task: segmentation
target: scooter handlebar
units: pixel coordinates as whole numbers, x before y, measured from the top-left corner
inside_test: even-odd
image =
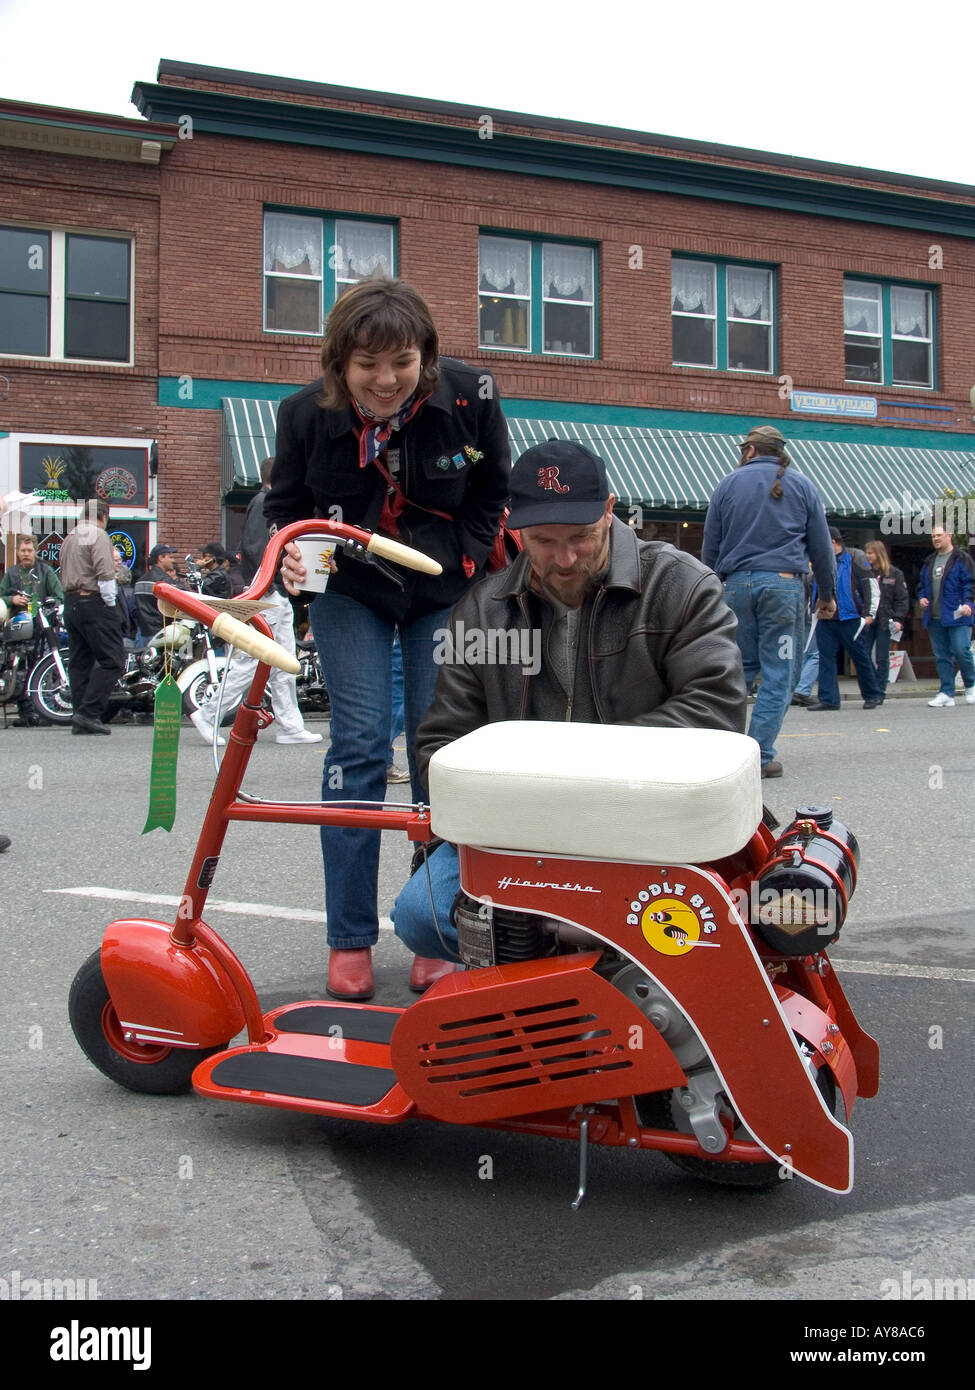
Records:
[[[271,638],[265,636],[247,624],[242,623],[227,613],[219,613],[211,625],[214,636],[242,650],[260,661],[294,675],[299,674],[301,668],[297,659]]]
[[[283,526],[270,538],[258,571],[251,583],[240,597],[245,598],[259,598],[266,592],[275,578],[284,548],[289,542],[318,537],[332,539],[340,543],[350,543],[374,555],[423,573],[439,575],[443,567],[436,561],[418,551],[399,542],[358,527],[324,518],[310,518]]]
[[[272,639],[266,622],[257,614],[254,619],[264,631],[241,622],[225,612],[217,612],[199,595],[177,589],[174,585],[160,581],[155,587],[160,612],[166,618],[182,612],[208,626],[219,639],[239,648],[260,661],[296,675],[301,671],[297,659]]]

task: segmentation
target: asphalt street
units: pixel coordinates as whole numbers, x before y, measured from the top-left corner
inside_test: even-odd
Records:
[[[114,916],[172,917],[213,783],[212,753],[183,725],[176,827],[143,835],[152,729],[119,725],[109,738],[74,738],[61,729],[0,730],[4,830],[14,842],[0,862],[6,908],[6,1002],[0,1094],[5,1113],[2,1278],[85,1280],[102,1300],[624,1300],[875,1301],[902,1279],[971,1280],[974,1205],[971,1133],[972,992],[975,985],[975,859],[971,852],[971,792],[975,761],[975,707],[932,710],[917,696],[865,711],[852,699],[837,713],[790,710],[779,746],[785,776],[763,784],[768,805],[783,822],[802,804],[826,803],[856,832],[863,850],[860,881],[843,934],[831,953],[860,1020],[882,1045],[882,1090],[855,1110],[856,1184],[843,1198],[796,1180],[771,1193],[742,1193],[699,1185],[659,1155],[597,1150],[591,1155],[588,1198],[574,1214],[578,1151],[555,1140],[415,1123],[385,1128],[187,1097],[156,1098],[119,1089],[91,1066],[72,1037],[64,1007],[73,976]],[[264,1005],[324,997],[321,855],[313,829],[238,825],[230,830],[206,914],[248,966]],[[244,785],[261,796],[316,799],[326,745],[280,747],[264,732]],[[406,1005],[409,959],[386,925],[377,953],[377,1004]],[[408,868],[408,843],[385,836],[379,908],[386,918]]]

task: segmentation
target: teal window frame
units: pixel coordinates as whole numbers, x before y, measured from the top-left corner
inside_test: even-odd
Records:
[[[847,286],[858,284],[878,285],[881,290],[881,351],[882,379],[878,382],[847,376],[846,345],[847,336],[869,336],[850,332],[844,327],[844,382],[868,390],[875,388],[903,390],[938,391],[937,308],[936,285],[902,280],[887,280],[877,276],[844,273],[843,283],[844,301],[844,316]],[[929,342],[929,383],[895,382],[893,366],[893,347],[894,341],[891,291],[896,288],[911,289],[928,294],[930,339],[897,338],[898,341]]]
[[[531,246],[530,275],[529,342],[526,348],[511,345],[486,343],[481,338],[481,315],[478,307],[478,343],[480,351],[515,353],[524,356],[566,357],[581,361],[597,361],[599,354],[598,327],[598,282],[599,276],[598,245],[588,240],[513,232],[498,228],[481,227],[478,234],[478,261],[480,266],[480,238],[521,241]],[[543,264],[543,245],[582,248],[592,253],[593,302],[547,299],[544,295]],[[589,308],[591,313],[591,351],[586,354],[544,349],[544,312],[546,303],[564,303]],[[480,290],[480,268],[478,274],[478,300],[492,293],[487,290]]]
[[[336,291],[339,283],[338,266],[332,264],[332,248],[338,244],[336,240],[336,223],[344,222],[378,225],[391,231],[392,276],[397,276],[399,249],[399,226],[396,220],[386,217],[335,212],[325,213],[312,209],[272,205],[265,205],[263,210],[261,259],[262,275],[262,332],[271,336],[322,337],[328,314],[340,296]],[[267,289],[269,278],[288,278],[281,273],[264,269],[266,238],[266,219],[269,214],[280,214],[319,220],[322,230],[322,266],[319,325],[317,331],[291,328],[268,328],[267,323],[268,294]],[[293,277],[312,280],[318,277]]]
[[[707,364],[678,361],[673,352],[673,318],[687,316],[671,309],[672,351],[672,366],[687,370],[722,372],[740,375],[776,376],[777,372],[777,267],[769,263],[699,256],[682,252],[671,252],[671,267],[677,261],[690,261],[715,267],[715,363]],[[769,351],[769,369],[729,367],[728,362],[728,323],[748,322],[748,320],[729,319],[727,311],[727,271],[738,268],[766,272],[769,276],[770,290]],[[671,285],[671,298],[673,294],[673,279]],[[764,326],[764,321],[754,321]]]

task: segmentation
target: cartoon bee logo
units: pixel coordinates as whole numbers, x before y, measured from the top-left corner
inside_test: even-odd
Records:
[[[658,898],[648,905],[641,918],[641,928],[644,938],[653,949],[665,955],[678,956],[687,954],[698,944],[713,944],[701,942],[701,924],[694,910],[686,903],[676,898]]]

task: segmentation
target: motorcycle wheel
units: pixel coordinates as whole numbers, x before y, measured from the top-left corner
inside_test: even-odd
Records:
[[[208,673],[204,668],[182,689],[182,701],[184,713],[189,716],[198,710],[211,691],[215,691],[217,687],[210,682]],[[233,722],[237,709],[243,696],[235,701],[224,703],[221,722],[223,727]],[[218,662],[218,671],[222,675],[226,662],[222,658]]]
[[[69,725],[73,715],[70,686],[67,681],[62,682],[52,655],[45,658],[36,665],[29,676],[27,690],[35,710],[46,723]],[[62,653],[62,661],[67,661]]]
[[[157,1044],[141,1044],[127,1040],[108,992],[101,966],[100,951],[95,951],[85,962],[76,974],[69,993],[68,1010],[72,1029],[80,1046],[93,1065],[111,1080],[130,1090],[147,1094],[170,1095],[182,1094],[190,1090],[192,1073],[200,1061],[227,1046],[198,1049],[179,1049]]]
[[[789,1176],[779,1161],[751,1163],[725,1162],[714,1159],[704,1159],[677,1153],[664,1153],[668,1160],[681,1170],[703,1181],[718,1185],[758,1190],[776,1188],[788,1180]],[[678,1091],[654,1093],[636,1097],[637,1110],[642,1122],[652,1128],[691,1132],[689,1123],[678,1099]],[[817,1073],[817,1085],[831,1115],[836,1116],[838,1091],[830,1068],[824,1064]],[[751,1137],[735,1115],[734,1139],[747,1139]]]

